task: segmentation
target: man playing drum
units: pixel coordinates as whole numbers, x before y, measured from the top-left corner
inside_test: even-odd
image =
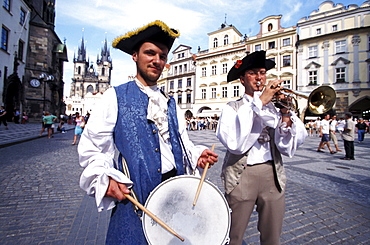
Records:
[[[145,203],[151,191],[164,180],[174,176],[197,171],[198,167],[203,168],[208,161],[212,166],[217,160],[217,154],[203,146],[196,146],[189,140],[185,127],[185,119],[178,109],[174,99],[161,91],[157,86],[157,82],[167,61],[167,56],[175,39],[179,35],[179,31],[169,28],[164,22],[156,21],[118,38],[113,41],[113,46],[131,55],[136,64],[137,72],[134,80],[110,89],[105,92],[99,107],[92,114],[82,136],[78,147],[80,164],[84,169],[80,179],[80,186],[90,195],[95,196],[97,206],[99,211],[113,209],[108,230],[106,244],[133,244],[138,245],[147,243],[144,235],[140,218],[141,211],[135,212],[132,204],[125,198],[124,194],[134,193],[140,203]],[[118,162],[113,159],[116,147],[119,152]],[[128,170],[125,176],[122,171],[126,166]]]
[[[285,188],[286,178],[282,162],[281,154],[292,157],[298,146],[302,144],[307,134],[305,126],[294,113],[285,108],[277,109],[271,101],[280,88],[281,80],[273,80],[266,82],[266,71],[274,67],[276,63],[265,58],[265,51],[257,51],[236,62],[229,72],[227,78],[228,82],[239,79],[245,88],[245,94],[241,99],[227,104],[223,110],[220,118],[216,134],[219,139],[227,149],[221,176],[224,184],[227,200],[232,210],[231,216],[230,245],[242,244],[244,234],[255,205],[258,213],[258,227],[261,244],[280,244],[279,240],[282,229],[282,223],[285,210]]]

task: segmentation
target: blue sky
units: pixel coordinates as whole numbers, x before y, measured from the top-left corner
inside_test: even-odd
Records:
[[[56,0],[56,32],[62,41],[66,38],[69,62],[65,63],[64,73],[65,95],[69,96],[71,79],[73,75],[73,57],[77,52],[83,35],[87,49],[88,56],[95,64],[97,56],[100,52],[105,38],[107,40],[113,62],[112,79],[111,85],[115,86],[127,81],[127,77],[136,74],[136,68],[130,56],[111,47],[112,40],[117,37],[156,20],[162,20],[172,28],[178,29],[181,35],[174,44],[173,49],[182,44],[192,46],[192,52],[196,53],[199,45],[201,50],[208,49],[208,33],[216,31],[225,20],[226,13],[226,23],[234,25],[243,35],[254,36],[259,32],[259,21],[270,15],[282,15],[281,27],[290,27],[296,25],[299,19],[309,16],[311,12],[316,10],[323,1],[313,0],[182,0],[63,0]],[[361,5],[365,0],[340,0],[331,2],[335,4],[341,4],[345,6],[352,4]]]

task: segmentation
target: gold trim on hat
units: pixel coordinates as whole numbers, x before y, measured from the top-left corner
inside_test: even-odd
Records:
[[[129,32],[124,35],[117,38],[113,40],[112,45],[115,49],[116,48],[119,42],[125,39],[127,39],[135,35],[137,35],[141,32],[152,26],[158,26],[171,37],[176,38],[180,36],[180,32],[177,30],[175,30],[175,31],[167,26],[164,22],[157,20],[155,21],[150,23],[143,27],[137,29],[137,30]]]

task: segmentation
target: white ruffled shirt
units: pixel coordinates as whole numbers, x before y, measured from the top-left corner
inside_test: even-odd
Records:
[[[78,147],[80,165],[84,168],[80,178],[80,187],[90,195],[95,196],[96,204],[99,211],[112,209],[115,205],[115,199],[108,197],[104,197],[109,184],[109,176],[118,182],[126,184],[130,188],[134,183],[121,172],[114,168],[114,162],[116,151],[113,139],[113,134],[118,112],[116,92],[114,88],[110,88],[104,94],[101,102],[98,103],[97,107],[92,113],[81,137]],[[174,161],[174,157],[171,150],[171,145],[168,140],[166,142],[166,131],[168,132],[168,122],[166,130],[165,122],[167,117],[164,119],[160,110],[167,112],[167,104],[156,99],[167,101],[166,97],[155,87],[144,87],[138,84],[143,92],[150,95],[150,101],[155,102],[151,105],[148,105],[148,118],[154,121],[158,120],[156,126],[160,119],[161,131],[159,139],[161,154],[162,173],[166,173],[175,167]],[[190,161],[190,165],[185,165],[189,174],[193,169],[199,175],[199,171],[197,168],[197,161],[201,154],[207,147],[200,145],[195,146],[189,139],[185,126],[186,125],[184,115],[182,115],[178,107],[177,110],[177,116],[179,124],[179,130],[183,143]],[[141,82],[136,80],[137,84]],[[155,96],[151,93],[157,93]]]
[[[252,165],[272,160],[269,141],[261,143],[258,139],[261,135],[261,133],[266,126],[275,128],[275,143],[281,154],[292,157],[299,145],[301,145],[307,136],[307,132],[301,120],[293,113],[291,113],[291,119],[293,123],[291,127],[287,127],[286,123],[282,123],[280,111],[271,103],[263,106],[259,97],[262,92],[255,92],[253,98],[245,93],[243,97],[243,104],[236,112],[231,106],[227,105],[224,107],[217,128],[216,135],[223,145],[233,154],[243,154],[250,149],[247,160],[247,165]]]

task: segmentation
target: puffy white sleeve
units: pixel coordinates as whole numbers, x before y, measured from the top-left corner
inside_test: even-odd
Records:
[[[198,176],[202,173],[203,169],[197,167],[197,162],[201,154],[205,149],[210,148],[212,147],[208,147],[203,145],[194,145],[194,144],[189,138],[186,128],[186,122],[184,116],[181,112],[181,111],[177,106],[177,115],[179,127],[179,131],[183,145],[183,150],[186,155],[185,157],[190,161],[189,163],[186,159],[186,169],[188,174],[193,174]]]
[[[247,99],[243,97],[243,104],[236,110],[228,104],[223,108],[216,132],[216,136],[220,141],[231,153],[240,155],[243,154],[253,146],[265,126],[276,128],[278,122],[278,118],[276,114],[276,109],[270,105],[264,106],[256,93],[255,96]]]
[[[280,117],[280,122],[275,132],[275,143],[280,153],[289,157],[293,157],[295,153],[298,148],[304,141],[308,134],[303,122],[297,117],[295,113],[290,112],[291,116],[292,123],[291,127],[287,127],[286,123],[281,121],[281,114]]]
[[[114,168],[114,164],[115,148],[113,140],[113,134],[117,118],[118,111],[116,94],[114,88],[109,88],[104,94],[101,101],[97,103],[96,108],[92,112],[88,122],[85,127],[78,146],[79,160],[80,164],[84,169],[80,178],[80,187],[87,192],[87,194],[95,197],[97,207],[99,212],[103,210],[109,210],[115,206],[115,199],[105,196],[109,183],[109,177],[110,177],[118,182],[123,183],[130,187],[132,186],[132,181],[127,178],[123,173]]]

